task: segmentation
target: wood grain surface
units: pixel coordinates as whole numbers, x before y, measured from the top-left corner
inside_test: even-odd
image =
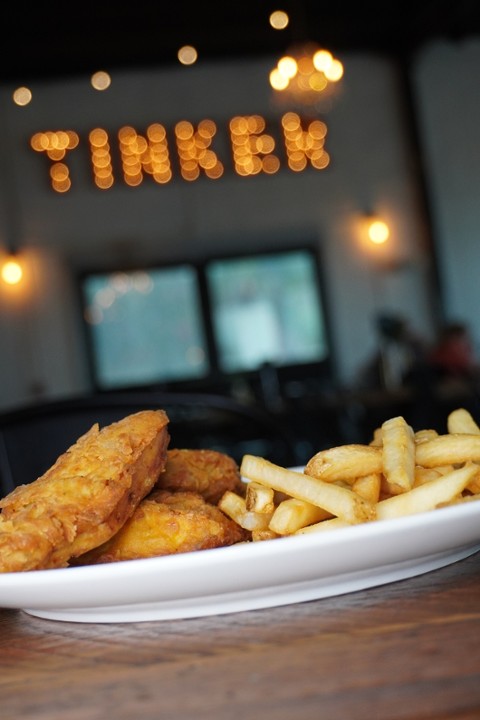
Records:
[[[197,619],[125,624],[81,624],[49,621],[31,617],[20,611],[0,610],[0,720],[232,720],[444,720],[478,720],[480,716],[480,552],[448,567],[411,579],[346,595],[271,609]]]

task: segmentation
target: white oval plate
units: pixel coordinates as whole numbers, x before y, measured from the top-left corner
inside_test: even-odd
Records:
[[[168,556],[83,567],[0,574],[0,607],[22,609],[31,615],[54,620],[91,623],[136,622],[196,617],[273,607],[348,593],[412,577],[451,564],[480,550],[480,501],[473,501],[402,518],[378,521],[334,530]]]

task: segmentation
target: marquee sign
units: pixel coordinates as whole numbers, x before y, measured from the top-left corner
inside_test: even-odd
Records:
[[[215,181],[223,176],[227,168],[237,175],[243,177],[265,174],[272,175],[284,168],[300,173],[308,168],[323,170],[329,165],[330,157],[325,148],[327,126],[321,119],[302,118],[296,112],[287,112],[275,123],[269,122],[261,115],[236,116],[230,119],[223,133],[219,131],[214,120],[204,119],[196,125],[186,120],[179,121],[170,129],[159,123],[149,125],[143,135],[131,126],[122,127],[115,135],[102,128],[92,129],[88,135],[88,145],[94,185],[102,190],[108,190],[119,182],[132,186],[140,186],[146,177],[158,185],[165,185],[177,178],[192,182],[204,176]],[[68,160],[70,154],[80,146],[80,136],[73,130],[39,132],[32,136],[30,144],[33,150],[46,156],[50,162],[49,171],[51,186],[56,193],[70,192],[73,186]]]

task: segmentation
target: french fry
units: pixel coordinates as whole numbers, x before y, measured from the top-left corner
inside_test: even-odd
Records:
[[[371,446],[377,447],[381,447],[382,445],[382,427],[378,427],[374,430],[372,439],[369,444]]]
[[[372,503],[376,503],[379,501],[379,497],[382,484],[382,473],[371,473],[371,474],[361,477],[354,481],[352,485],[352,491],[356,493],[365,499]]]
[[[337,517],[334,518],[329,519],[307,526],[296,531],[294,534],[298,535],[303,534],[314,533],[341,528],[352,526],[343,520]]]
[[[441,504],[450,502],[463,491],[469,482],[477,472],[474,463],[469,463],[463,467],[404,493],[393,496],[378,503],[377,508],[377,519],[381,520],[433,510]]]
[[[322,508],[350,523],[354,524],[375,519],[375,505],[365,500],[351,490],[323,480],[301,473],[283,468],[262,458],[251,455],[245,455],[242,460],[240,471],[243,477],[260,483]]]
[[[218,508],[245,529],[252,531],[267,530],[271,517],[272,513],[259,513],[247,510],[245,499],[232,491],[226,491],[218,503]]]
[[[430,440],[438,436],[439,433],[433,429],[424,429],[414,432],[414,439],[416,444]]]
[[[405,492],[411,489],[414,483],[415,455],[415,444],[413,431],[402,416],[397,416],[384,422],[382,426],[382,435],[383,439],[382,454],[383,472],[386,484],[392,494],[397,494]]]
[[[465,495],[457,496],[457,498],[448,503],[444,504],[447,506],[468,503],[474,501],[480,501],[480,493],[475,494],[469,494]],[[445,505],[439,505],[440,508]]]
[[[458,408],[450,413],[447,419],[447,425],[449,433],[467,433],[475,435],[480,433],[480,427],[473,418],[470,412],[464,408]],[[480,471],[472,480],[467,487],[472,493],[480,493]]]
[[[314,455],[308,462],[304,470],[305,474],[327,482],[342,481],[352,481],[359,477],[382,471],[382,453],[381,448],[370,445],[354,444],[348,444],[323,450]]]
[[[252,482],[247,484],[246,493],[246,510],[262,513],[273,513],[275,509],[274,498],[274,490],[258,483]]]
[[[475,494],[480,493],[480,464],[477,469],[477,473],[473,476],[472,480],[467,484],[467,488],[471,493]]]
[[[453,465],[439,466],[432,468],[427,468],[417,465],[415,469],[414,487],[418,486],[436,479],[441,476],[447,474],[455,469]]]
[[[480,434],[480,428],[473,418],[470,412],[464,408],[459,408],[449,413],[447,420],[448,433],[457,433]]]
[[[269,529],[265,529],[263,530],[252,530],[252,541],[255,542],[279,538],[279,535],[273,531]]]
[[[440,435],[433,439],[417,445],[415,455],[417,464],[426,467],[432,467],[451,464],[457,465],[470,461],[480,462],[480,434],[462,433]]]
[[[458,408],[448,416],[448,432],[442,435],[430,427],[414,431],[402,416],[390,418],[374,431],[370,444],[347,444],[320,451],[308,460],[303,473],[279,466],[261,457],[244,455],[239,471],[247,481],[245,496],[227,491],[218,505],[221,509],[251,533],[252,542],[344,528],[362,523],[406,516],[480,499],[480,427],[466,409]]]
[[[312,504],[296,498],[290,498],[280,503],[275,510],[268,527],[279,535],[286,535],[294,533],[298,529],[327,518],[331,517],[331,513],[319,507]]]

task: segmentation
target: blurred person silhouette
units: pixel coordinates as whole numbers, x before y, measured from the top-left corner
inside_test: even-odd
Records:
[[[434,376],[438,381],[454,379],[469,381],[479,378],[479,365],[476,359],[472,340],[467,325],[462,322],[449,322],[442,328],[437,341],[429,351],[427,357],[427,362]]]
[[[393,390],[417,382],[417,377],[422,374],[425,366],[426,343],[414,332],[405,318],[399,315],[383,313],[374,318],[378,337],[378,349],[362,373],[360,384],[370,388],[381,388],[387,390]]]
[[[460,322],[448,322],[441,330],[436,341],[432,343],[424,340],[415,333],[403,317],[392,314],[382,314],[375,318],[378,335],[378,349],[361,375],[361,387],[368,389],[381,389],[387,393],[405,389],[410,393],[404,407],[394,406],[388,411],[406,413],[407,422],[416,429],[430,427],[440,432],[446,432],[446,420],[448,413],[460,405],[472,412],[473,416],[480,418],[479,392],[480,366],[475,357],[473,345],[467,325]]]

